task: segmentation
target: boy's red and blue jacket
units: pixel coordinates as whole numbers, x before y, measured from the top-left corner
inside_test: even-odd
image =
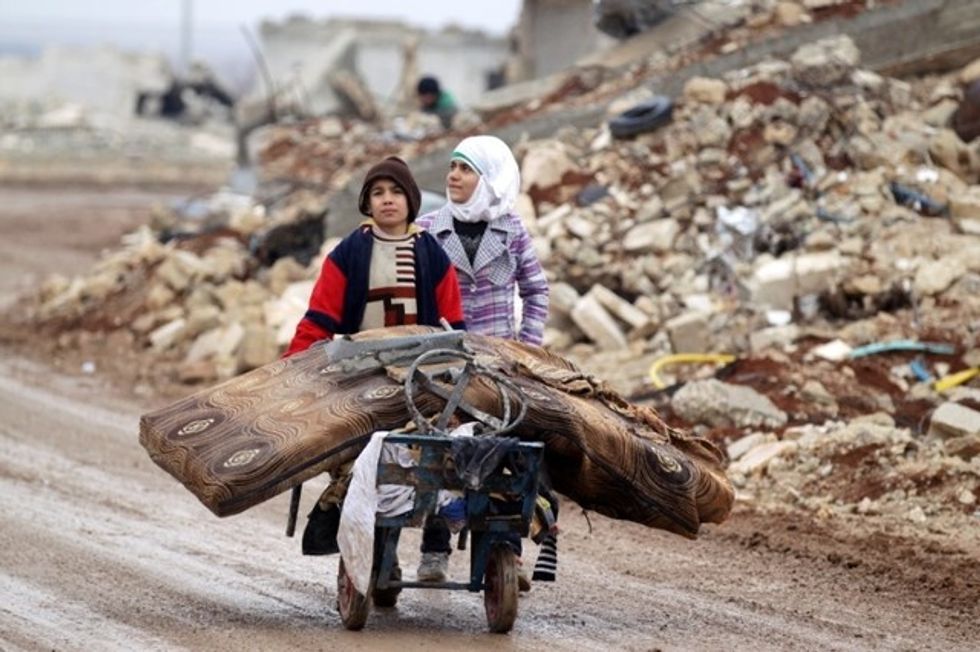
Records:
[[[367,221],[338,244],[325,260],[311,295],[308,309],[298,326],[284,357],[307,349],[316,341],[332,338],[336,334],[352,334],[357,332],[363,319],[367,299],[373,239],[371,222]],[[428,233],[410,224],[410,233],[415,234],[415,276],[418,325],[440,326],[440,318],[444,318],[456,329],[465,329],[459,285],[455,269],[439,243]]]

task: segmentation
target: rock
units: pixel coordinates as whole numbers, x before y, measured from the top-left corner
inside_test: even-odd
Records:
[[[585,218],[577,214],[573,214],[567,218],[564,222],[565,227],[568,232],[578,238],[583,240],[587,240],[592,238],[596,231],[597,225]]]
[[[245,371],[257,368],[274,361],[279,355],[279,349],[274,334],[267,328],[256,326],[249,326],[245,331],[238,349],[238,363],[240,371]]]
[[[615,350],[628,348],[628,343],[626,338],[611,316],[598,302],[594,296],[586,294],[576,304],[571,313],[571,318],[587,337],[597,344],[602,350]]]
[[[284,346],[290,342],[298,324],[307,310],[309,298],[312,292],[314,281],[301,281],[288,285],[278,299],[273,299],[266,302],[263,307],[265,323],[276,331],[275,339],[277,346]]]
[[[980,412],[956,403],[948,402],[939,406],[932,414],[928,434],[943,439],[951,439],[955,437],[974,436],[980,436]]]
[[[700,77],[693,77],[686,82],[683,89],[683,98],[685,102],[700,103],[715,105],[719,105],[724,103],[728,89],[726,83],[722,80]]]
[[[977,500],[977,496],[974,492],[967,489],[962,489],[957,495],[957,502],[967,506],[976,504]]]
[[[708,316],[701,312],[693,311],[676,316],[665,323],[664,327],[669,336],[674,353],[702,353],[710,350],[710,342],[708,328]]]
[[[163,283],[154,283],[146,293],[144,304],[145,308],[149,311],[157,311],[169,305],[174,302],[177,296],[170,288],[170,286]]]
[[[205,269],[202,274],[203,278],[215,283],[220,283],[231,278],[241,278],[245,276],[247,265],[247,254],[237,241],[226,240],[222,245],[213,247],[206,252],[200,259]]]
[[[187,326],[184,336],[188,338],[195,337],[204,332],[210,330],[219,326],[221,322],[221,312],[216,306],[210,305],[205,305],[188,309],[187,322]]]
[[[969,235],[980,235],[980,186],[971,186],[968,190],[950,193],[949,199],[950,217],[962,232]]]
[[[980,167],[976,150],[963,142],[955,132],[949,129],[940,129],[930,141],[929,152],[935,162],[954,173],[960,178],[971,183],[977,180],[977,171]]]
[[[789,255],[760,264],[756,269],[752,279],[752,297],[754,302],[775,309],[792,310],[794,297],[823,291],[832,287],[837,275],[850,265],[837,251],[796,255]]]
[[[579,294],[573,287],[566,283],[562,282],[558,282],[551,285],[549,289],[549,306],[552,311],[565,315],[570,315],[575,306],[581,298]]]
[[[797,132],[797,128],[788,122],[780,121],[775,121],[766,125],[764,129],[763,136],[764,140],[768,143],[783,146],[788,146],[792,144],[796,138]]]
[[[790,27],[809,22],[813,19],[802,6],[795,2],[782,1],[777,3],[774,9],[774,18],[778,24],[786,27]]]
[[[290,284],[306,279],[308,276],[307,268],[299,263],[291,256],[285,256],[280,258],[268,269],[266,277],[266,284],[272,294],[277,295],[281,295]]]
[[[732,134],[732,129],[726,120],[718,114],[717,110],[708,106],[703,106],[691,117],[690,126],[698,143],[702,147],[716,147],[721,148],[727,146]]]
[[[750,387],[727,384],[714,379],[690,382],[677,391],[671,401],[672,408],[680,417],[693,424],[703,424],[716,427],[760,428],[758,427],[777,428],[787,424],[787,415],[776,407],[767,397],[760,394]]]
[[[967,461],[969,461],[980,454],[980,435],[964,435],[946,440],[945,445],[945,449],[948,455],[959,457]]]
[[[925,512],[920,506],[916,506],[908,512],[906,516],[908,520],[914,523],[919,524],[924,524],[927,522],[927,518]]]
[[[933,295],[938,294],[950,287],[953,283],[967,272],[965,261],[955,256],[929,262],[919,267],[916,273],[913,285],[915,292],[921,295]]]
[[[568,155],[563,144],[555,140],[548,140],[531,144],[522,162],[521,169],[522,189],[525,193],[534,188],[543,190],[560,185],[565,174],[576,171],[577,167]]]
[[[727,447],[727,452],[729,459],[733,461],[737,460],[757,446],[763,443],[766,439],[766,434],[758,433],[752,433],[735,441]]]
[[[801,46],[791,57],[794,77],[803,84],[815,87],[827,87],[845,80],[860,61],[860,52],[851,39],[847,36],[835,36]]]
[[[532,235],[537,234],[537,215],[533,200],[527,193],[520,193],[517,198],[514,209],[517,214],[522,218],[522,222]]]
[[[164,325],[157,328],[150,333],[149,340],[152,348],[158,352],[164,352],[173,346],[182,336],[186,326],[186,320],[183,318],[177,318]]]
[[[921,114],[922,119],[925,124],[936,127],[945,127],[949,125],[959,103],[955,100],[951,99],[944,99]]]
[[[798,449],[798,443],[791,441],[777,441],[764,443],[752,449],[736,462],[729,466],[729,472],[734,474],[749,475],[756,472],[762,472],[774,459],[795,454]]]
[[[213,329],[200,335],[191,346],[185,358],[186,364],[208,359],[229,358],[235,354],[245,334],[245,329],[240,323],[234,322],[226,326]]]
[[[641,328],[647,325],[650,320],[648,316],[630,303],[602,285],[594,285],[589,292],[607,311],[633,328]]]
[[[634,218],[639,223],[648,222],[662,217],[664,209],[664,203],[659,196],[654,196],[639,207]]]
[[[666,253],[671,251],[680,228],[676,220],[669,217],[657,220],[642,223],[629,230],[623,240],[623,247],[625,251],[635,254],[652,252],[661,253]]]
[[[219,371],[216,362],[212,359],[189,362],[185,361],[179,365],[177,373],[179,381],[187,384],[213,381],[219,377]]]
[[[811,379],[806,381],[800,391],[801,397],[809,401],[824,405],[832,405],[836,406],[836,402],[834,398],[819,380]]]
[[[176,293],[181,293],[186,290],[193,281],[201,277],[208,269],[199,257],[188,251],[178,250],[172,252],[168,258],[157,267],[155,274],[157,278],[164,282]]]
[[[965,87],[980,78],[980,59],[979,57],[963,68],[961,70],[958,76],[958,81]]]
[[[895,428],[895,423],[894,419],[888,412],[874,412],[867,414],[857,416],[851,420],[851,425],[866,424],[871,424],[879,426],[883,426],[889,428]]]
[[[781,325],[753,331],[749,334],[750,342],[750,347],[753,352],[759,352],[773,348],[785,348],[791,345],[800,335],[800,330],[798,326],[794,324]]]

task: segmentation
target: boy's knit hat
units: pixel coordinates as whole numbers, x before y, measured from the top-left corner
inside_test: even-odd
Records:
[[[417,216],[421,202],[421,194],[418,186],[406,163],[398,157],[391,156],[371,168],[366,175],[360,193],[358,205],[360,211],[363,215],[370,216],[370,203],[369,196],[372,185],[379,179],[386,178],[391,180],[399,186],[405,193],[408,207],[408,223],[413,222]]]

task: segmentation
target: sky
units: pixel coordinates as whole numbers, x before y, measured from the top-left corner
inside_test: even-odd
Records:
[[[81,45],[112,44],[128,50],[153,50],[163,52],[176,61],[180,45],[181,12],[185,2],[192,5],[192,54],[219,68],[233,67],[235,62],[250,61],[251,57],[239,26],[244,24],[255,30],[263,18],[282,19],[292,14],[305,14],[319,19],[333,16],[401,19],[407,23],[436,29],[450,23],[483,30],[498,35],[504,35],[516,21],[522,0],[360,0],[356,2],[330,0],[0,0],[0,54],[34,54],[45,45]]]

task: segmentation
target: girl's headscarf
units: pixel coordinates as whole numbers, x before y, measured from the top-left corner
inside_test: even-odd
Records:
[[[451,159],[464,162],[474,169],[480,176],[478,184],[470,198],[465,203],[459,204],[452,201],[447,192],[447,197],[453,217],[463,222],[473,223],[481,221],[489,221],[509,213],[513,210],[520,188],[520,175],[517,163],[509,147],[499,138],[492,136],[475,136],[464,139],[453,151]]]

